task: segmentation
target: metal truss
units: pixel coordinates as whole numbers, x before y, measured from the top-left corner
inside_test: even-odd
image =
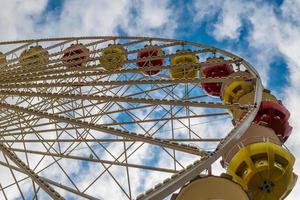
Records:
[[[100,37],[84,37],[52,38],[16,41],[0,42],[0,49],[5,55],[8,62],[0,63],[0,175],[0,199],[109,199],[164,199],[201,173],[205,173],[217,159],[239,139],[254,118],[261,100],[262,87],[259,75],[249,63],[230,52],[200,44],[169,39],[140,37]],[[221,83],[229,80],[244,80],[253,83],[256,88],[254,101],[250,104],[225,104],[219,99],[208,96],[201,87],[201,83]],[[180,66],[192,67],[199,71],[203,68],[217,64],[232,64],[236,72],[249,70],[249,75],[220,78],[203,78],[201,74],[194,78],[186,78],[174,79],[170,77],[170,70]],[[109,44],[121,44],[126,50],[127,60],[123,62],[123,68],[118,70],[106,70],[99,61],[103,51]],[[62,61],[64,50],[72,44],[82,44],[89,49],[89,56],[86,66],[66,67]],[[25,67],[19,63],[21,51],[40,44],[49,54],[49,63],[45,66],[38,63]],[[199,63],[171,65],[167,60],[163,66],[142,68],[137,66],[137,62],[159,59],[169,59],[185,53],[175,50],[189,50],[189,54],[199,56]],[[164,55],[149,58],[137,59],[137,54],[145,45],[156,45],[164,51]],[[228,125],[232,119],[226,110],[235,108],[244,109],[247,113],[241,121],[234,126]],[[222,56],[225,60],[212,63],[205,60],[207,57]],[[153,69],[161,71],[157,76],[149,76],[146,72]],[[78,54],[71,57],[75,59],[83,55]]]

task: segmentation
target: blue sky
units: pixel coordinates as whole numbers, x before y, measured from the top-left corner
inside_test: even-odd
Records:
[[[183,1],[163,0],[159,1],[141,0],[110,0],[92,0],[88,1],[74,0],[70,1],[50,0],[33,1],[0,0],[1,9],[0,15],[1,19],[8,19],[0,21],[0,40],[11,40],[31,38],[92,35],[120,35],[143,36],[166,37],[192,41],[201,43],[231,51],[241,56],[253,64],[261,75],[264,85],[280,98],[291,112],[291,123],[294,128],[293,134],[287,144],[296,156],[300,156],[300,151],[297,147],[300,143],[300,127],[299,123],[300,113],[299,101],[300,97],[300,36],[300,0],[282,0],[278,1],[266,0],[255,0],[251,1],[235,0],[189,0]],[[300,186],[297,186],[288,199],[292,200],[296,199],[296,195],[300,195]],[[300,165],[298,160],[295,166],[296,170],[300,175]]]

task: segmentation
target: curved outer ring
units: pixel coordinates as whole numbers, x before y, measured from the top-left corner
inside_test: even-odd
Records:
[[[241,63],[245,66],[256,79],[255,98],[254,107],[244,116],[243,120],[232,129],[230,133],[226,136],[225,140],[221,141],[217,149],[210,155],[202,158],[190,166],[183,170],[175,176],[169,180],[164,181],[164,183],[159,185],[153,189],[145,192],[147,193],[138,197],[139,200],[162,199],[166,197],[173,192],[181,187],[185,184],[190,181],[206,169],[208,169],[224,152],[229,150],[239,139],[250,125],[256,115],[258,111],[262,96],[263,87],[258,73],[251,64],[237,56],[227,51],[205,45],[200,44],[193,42],[183,41],[170,39],[160,38],[138,37],[125,37],[103,36],[97,36],[95,37],[75,37],[53,38],[38,39],[24,40],[12,41],[0,42],[0,45],[5,45],[19,43],[28,43],[38,42],[53,41],[72,40],[70,41],[79,40],[106,39],[110,40],[125,39],[134,39],[148,41],[176,42],[180,42],[183,45],[189,45],[210,49],[214,52],[217,52],[223,54],[232,58],[241,59]]]

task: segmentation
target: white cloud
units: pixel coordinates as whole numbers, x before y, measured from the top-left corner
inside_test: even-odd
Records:
[[[116,28],[121,24],[126,17],[129,11],[130,7],[130,1],[127,0],[117,1],[99,0],[101,1],[94,0],[87,2],[76,0],[72,1],[65,1],[65,2],[60,13],[55,12],[53,13],[48,13],[47,18],[45,23],[40,27],[41,35],[53,36],[64,35],[62,36],[95,35],[105,35],[114,34],[117,32]]]
[[[233,0],[235,1],[225,1],[223,7],[222,11],[216,24],[214,24],[214,29],[213,34],[217,40],[228,39],[234,39],[239,38],[240,34],[240,30],[242,23],[242,16],[246,14],[250,11],[249,5],[245,4],[244,4],[238,0]]]
[[[0,25],[0,36],[2,40],[27,39],[25,38],[42,37],[77,36],[104,35],[118,35],[120,27],[124,33],[132,36],[145,35],[152,36],[173,35],[176,28],[176,12],[172,6],[171,2],[168,0],[159,1],[159,3],[153,3],[146,0],[141,1],[119,0],[91,0],[87,2],[78,0],[68,1],[64,2],[60,11],[46,11],[47,0],[35,2],[34,0],[24,1],[13,0],[13,1],[2,0],[0,17],[6,20],[1,20]]]
[[[211,19],[213,17],[220,11],[222,10],[223,5],[224,1],[220,0],[215,0],[213,1],[209,0],[199,1],[195,0],[193,4],[189,6],[192,11],[193,13],[194,11],[194,20],[201,23]]]
[[[47,0],[36,1],[34,0],[23,1],[17,0],[1,0],[0,3],[1,9],[0,16],[2,20],[0,22],[0,39],[3,40],[13,39],[20,38],[27,38],[35,34],[34,29],[35,23],[38,17],[44,10],[47,4]]]

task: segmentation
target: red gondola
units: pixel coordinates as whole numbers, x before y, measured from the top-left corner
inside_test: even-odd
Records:
[[[232,65],[228,64],[218,64],[216,65],[207,67],[202,70],[202,72],[205,78],[210,78],[225,77],[229,75],[234,72]],[[205,90],[206,93],[212,96],[220,96],[220,93],[222,84],[220,83],[201,83],[201,87]]]
[[[262,101],[260,107],[260,108],[254,120],[254,122],[268,127],[273,129],[278,136],[283,142],[287,140],[287,139],[291,133],[292,128],[289,124],[288,120],[290,116],[290,114],[288,110],[282,105],[281,104],[270,101]]]
[[[162,55],[163,57],[164,52],[157,46],[145,46],[139,53],[138,51],[137,60],[142,59],[148,59],[150,60],[142,61],[137,61],[136,65],[142,68],[145,67],[158,67],[163,65],[164,63],[164,58],[161,58]],[[155,75],[159,73],[161,71],[159,70],[148,70],[143,72],[147,75]],[[153,58],[155,57],[161,57],[159,58]]]
[[[89,50],[82,44],[71,44],[71,46],[64,50],[62,60],[64,64],[68,67],[80,67],[85,65],[86,64],[89,57]]]

